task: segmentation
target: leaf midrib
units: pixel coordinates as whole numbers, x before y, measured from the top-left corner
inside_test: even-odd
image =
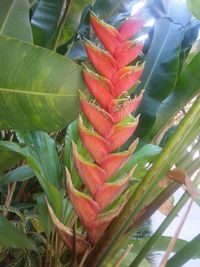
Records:
[[[64,94],[50,93],[46,93],[31,91],[20,90],[14,89],[0,88],[0,92],[9,92],[23,94],[29,94],[36,95],[49,96],[64,97],[75,97],[79,94]]]

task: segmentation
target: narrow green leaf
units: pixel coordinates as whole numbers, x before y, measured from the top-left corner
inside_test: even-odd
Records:
[[[43,176],[36,172],[36,177],[37,175],[38,180],[42,187],[48,200],[54,211],[56,215],[60,220],[62,219],[63,209],[63,201],[65,192],[63,191],[58,191],[58,189],[54,186]]]
[[[166,267],[177,267],[182,266],[189,260],[197,253],[199,252],[200,236],[200,234],[199,234],[178,251],[172,258],[170,258],[166,265]]]
[[[200,20],[200,1],[198,0],[186,0],[186,2],[188,6],[188,7],[193,15],[199,20]]]
[[[55,131],[64,127],[76,118],[79,111],[78,89],[82,90],[85,86],[82,75],[81,67],[70,60],[53,52],[21,41],[6,37],[0,36],[0,96],[1,100],[0,119],[0,129],[34,129],[48,131]]]
[[[4,186],[3,185],[15,182],[21,182],[29,179],[35,176],[33,169],[26,165],[23,165],[7,173],[1,178],[0,179],[0,186]]]
[[[45,194],[43,193],[39,193],[41,194],[35,194],[34,197],[35,198],[37,202],[37,206],[41,222],[47,236],[49,237],[50,234],[52,230],[53,225],[48,211],[45,198]]]
[[[188,200],[189,198],[189,196],[187,192],[185,192],[177,203],[155,232],[143,246],[141,247],[139,252],[136,257],[132,263],[133,266],[137,266],[141,261],[148,253],[152,248],[159,246],[158,244],[161,237],[164,232],[173,220],[177,215],[180,210],[181,210]],[[195,179],[195,183],[198,184],[199,184],[200,176],[197,176]],[[199,254],[197,254],[193,257],[195,258],[200,256]],[[168,241],[168,243],[167,246],[169,243]]]
[[[13,226],[0,212],[0,245],[14,248],[22,248],[27,249],[36,250],[35,244],[30,241],[25,235],[25,234],[18,229]]]
[[[76,120],[68,126],[67,133],[65,140],[64,156],[63,157],[64,163],[67,167],[70,171],[71,170],[72,158],[72,141],[74,141],[77,145],[77,141],[79,137],[78,126],[78,119]]]
[[[172,237],[168,236],[160,236],[159,240],[153,245],[151,251],[166,251],[166,249]],[[134,245],[136,254],[140,251],[140,249],[151,239],[148,237],[146,238],[144,238],[136,240],[129,240],[128,244],[132,244]],[[176,243],[173,249],[173,252],[176,252],[186,244],[188,243],[188,241],[181,239],[177,239]]]
[[[19,39],[25,41],[33,43],[32,42],[32,34],[31,27],[29,19],[29,13],[30,5],[28,0],[1,0],[0,3],[0,35],[5,35]]]

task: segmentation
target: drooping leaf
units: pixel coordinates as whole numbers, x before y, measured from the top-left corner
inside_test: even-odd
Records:
[[[28,0],[1,0],[0,3],[0,35],[6,35],[18,39],[32,43],[32,34],[31,27],[29,19],[29,13],[30,5]]]
[[[17,137],[20,143],[26,143],[28,144],[26,148],[24,148],[24,152],[28,164],[34,171],[37,178],[47,197],[49,202],[54,210],[54,211],[59,219],[62,217],[62,213],[64,192],[58,190],[61,182],[62,174],[61,163],[60,163],[56,149],[55,141],[46,134],[48,133],[36,131],[17,131]]]
[[[21,182],[29,179],[35,176],[33,169],[26,165],[23,165],[7,173],[1,178],[0,179],[0,186],[11,183],[16,182]]]
[[[63,128],[77,116],[79,103],[78,104],[77,89],[84,89],[84,83],[81,71],[81,67],[71,61],[70,60],[50,51],[4,36],[0,36],[0,94],[1,100],[0,121],[0,129],[29,129],[50,131],[54,131]]]
[[[33,242],[26,237],[25,234],[18,229],[13,226],[0,212],[0,245],[14,248],[22,248],[27,249],[36,250],[36,248]]]
[[[24,148],[24,153],[26,154],[29,165],[35,170],[43,176],[47,178],[54,186],[59,187],[61,181],[62,175],[61,163],[60,163],[57,151],[55,142],[47,133],[38,131],[17,131],[17,137],[20,143],[30,144],[28,146]]]
[[[200,2],[197,0],[186,0],[186,2],[192,14],[199,20],[200,20]]]
[[[0,144],[0,170],[2,171],[14,166],[18,161],[24,157],[24,153],[22,147],[20,147],[17,143],[6,141],[1,141]]]

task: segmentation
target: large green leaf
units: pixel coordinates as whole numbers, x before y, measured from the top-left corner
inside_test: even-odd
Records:
[[[173,92],[163,101],[158,110],[155,124],[153,130],[152,136],[159,132],[158,131],[164,127],[169,120],[173,118],[173,117],[184,105],[188,103],[191,98],[200,92],[200,78],[199,74],[200,64],[200,53],[198,53],[193,59],[191,62],[181,74],[180,73],[179,79]]]
[[[23,149],[17,144],[12,142],[6,141],[1,141],[0,144],[0,170],[3,171],[9,168],[14,166],[19,160],[23,158]]]
[[[186,0],[188,6],[193,15],[199,20],[200,20],[200,1],[198,0]]]
[[[148,139],[150,131],[152,128],[156,118],[156,113],[159,106],[166,97],[170,94],[174,87],[177,77],[179,65],[179,58],[182,40],[183,40],[187,26],[190,22],[191,17],[184,3],[177,0],[175,1],[171,0],[167,2],[167,11],[165,15],[157,20],[155,24],[153,38],[146,60],[145,68],[141,80],[141,84],[139,89],[145,89],[145,93],[138,111],[141,115],[139,126],[136,135]]]
[[[58,25],[58,22],[61,15],[61,11],[63,6],[63,0],[43,0],[41,1],[40,1],[32,17],[31,21],[33,33],[33,37],[34,43],[41,46],[45,46],[48,42],[55,31]]]
[[[27,157],[27,161],[32,168],[50,181],[53,186],[59,187],[61,181],[62,175],[62,171],[61,164],[58,157],[55,141],[50,137],[47,133],[38,131],[17,131],[17,137],[20,143],[30,144],[23,149]]]
[[[35,246],[25,235],[25,234],[18,229],[16,229],[0,212],[0,245],[14,248],[22,248],[27,249],[36,250]]]
[[[7,37],[0,36],[0,95],[1,99],[0,120],[0,129],[34,129],[49,131],[54,131],[64,127],[76,117],[78,112],[79,103],[77,95],[78,89],[83,89],[85,85],[83,80],[81,67],[64,57],[45,49],[20,41]]]
[[[1,0],[0,3],[0,35],[5,35],[19,39],[25,41],[32,42],[32,34],[31,27],[29,19],[29,13],[30,5],[28,0]]]

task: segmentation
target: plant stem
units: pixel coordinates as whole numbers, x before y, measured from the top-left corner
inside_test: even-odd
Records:
[[[193,202],[192,198],[189,203],[188,207],[175,233],[168,245],[167,249],[163,257],[159,266],[161,267],[165,267],[166,264],[170,255],[170,254],[172,251],[174,247],[181,230],[186,220],[191,209],[191,207]]]
[[[181,186],[180,184],[176,182],[172,182],[169,186],[162,191],[157,198],[153,200],[150,204],[140,211],[134,219],[129,227],[126,232],[118,243],[114,245],[114,246],[110,254],[113,256],[110,256],[109,254],[109,259],[110,258],[115,255],[115,254],[120,248],[124,247],[126,242],[128,239],[128,237],[133,235],[145,221],[151,217],[154,213],[169,197],[171,195]]]
[[[173,209],[168,215],[156,231],[153,235],[148,241],[141,249],[139,253],[133,261],[130,266],[138,266],[147,254],[151,249],[156,242],[157,241],[158,241],[162,234],[169,225],[173,220],[176,215],[177,217],[177,214],[182,208],[188,200],[189,198],[189,196],[187,192],[185,192],[182,196],[180,200],[178,202],[174,207]]]
[[[162,234],[165,230],[170,224],[173,220],[174,218],[186,203],[190,197],[187,192],[185,192],[169,214],[156,231],[153,235],[148,241],[141,249],[139,253],[132,263],[131,266],[138,266],[141,262],[145,256],[152,248],[154,244],[158,241]],[[200,182],[200,175],[195,178],[194,182],[197,186]]]
[[[16,186],[16,182],[15,181],[12,185],[8,184],[8,185],[7,189],[8,188],[6,197],[4,205],[8,207],[9,207],[12,200],[12,197]],[[8,212],[9,211],[4,211],[3,214],[5,216],[7,216]]]
[[[133,246],[133,244],[130,244],[126,250],[125,250],[117,261],[113,266],[114,267],[120,267],[120,265],[124,260],[125,259],[132,248]]]

